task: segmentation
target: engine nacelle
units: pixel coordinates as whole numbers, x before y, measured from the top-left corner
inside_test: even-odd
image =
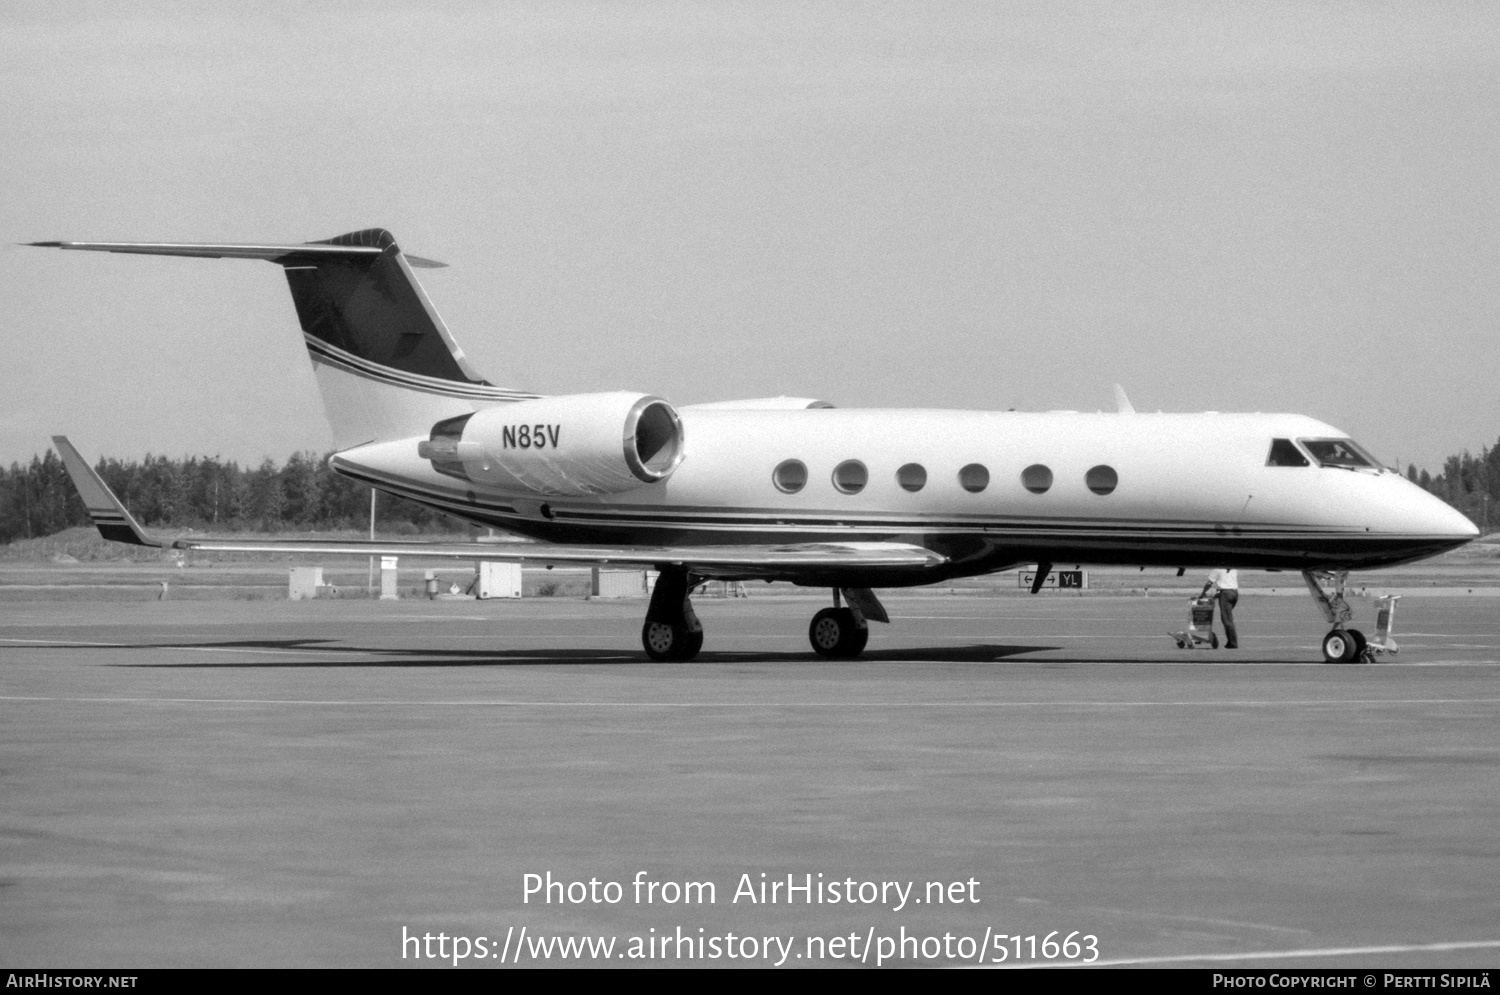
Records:
[[[580,496],[624,491],[666,479],[683,459],[683,430],[677,411],[662,398],[627,392],[548,397],[499,405],[434,424],[429,440],[419,444],[419,455],[430,460],[438,472],[472,482],[551,496]]]

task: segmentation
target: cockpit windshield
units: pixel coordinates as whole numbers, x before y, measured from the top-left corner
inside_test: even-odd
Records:
[[[1266,466],[1291,467],[1308,467],[1310,463],[1289,439],[1273,439],[1267,458]]]
[[[1299,439],[1302,446],[1322,467],[1361,468],[1379,469],[1381,464],[1350,439]]]

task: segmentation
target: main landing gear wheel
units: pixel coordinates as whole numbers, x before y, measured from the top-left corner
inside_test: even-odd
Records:
[[[662,566],[654,588],[642,630],[642,645],[651,660],[665,662],[683,662],[694,659],[701,649],[704,637],[703,629],[691,607],[690,593],[696,582],[684,569]]]
[[[1322,643],[1322,650],[1326,663],[1342,663],[1353,662],[1361,656],[1365,641],[1363,635],[1355,630],[1334,629],[1327,634]]]
[[[702,648],[704,635],[702,630],[690,631],[686,627],[647,621],[642,628],[642,644],[649,658],[661,662],[685,662],[694,659]]]
[[[821,609],[814,617],[809,628],[809,639],[813,649],[818,655],[827,659],[847,659],[855,657],[862,652],[868,642],[869,631],[867,626],[860,625],[855,613],[847,607]]]

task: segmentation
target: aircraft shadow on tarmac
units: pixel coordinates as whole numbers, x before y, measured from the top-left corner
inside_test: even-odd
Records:
[[[584,663],[650,664],[637,649],[468,649],[438,650],[420,647],[365,647],[335,644],[335,640],[289,639],[285,640],[247,640],[182,643],[140,643],[119,648],[139,650],[258,651],[294,653],[305,650],[311,655],[303,659],[104,663],[108,667],[159,669],[237,669],[415,667],[468,667]],[[1040,645],[974,644],[963,646],[893,648],[866,652],[856,661],[824,661],[808,651],[792,652],[703,651],[692,664],[825,662],[835,664],[904,662],[974,663],[992,662],[1029,653],[1057,650],[1061,647]],[[366,655],[374,659],[347,659]]]

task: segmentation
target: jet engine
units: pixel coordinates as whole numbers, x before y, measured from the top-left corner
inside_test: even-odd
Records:
[[[437,471],[456,478],[503,488],[554,496],[578,496],[622,492],[666,479],[683,459],[683,430],[677,411],[662,398],[627,392],[556,396],[502,404],[435,424],[427,441],[419,443],[419,456],[431,461]]]

